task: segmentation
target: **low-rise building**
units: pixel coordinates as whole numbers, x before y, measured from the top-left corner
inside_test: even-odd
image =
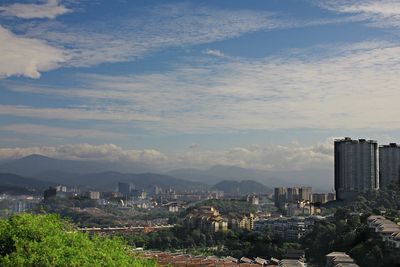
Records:
[[[242,229],[253,230],[254,228],[254,223],[255,217],[252,213],[248,214],[239,214],[231,213],[227,215],[228,219],[228,225],[230,229]]]
[[[367,223],[369,228],[374,234],[376,238],[385,243],[385,249],[388,250],[391,255],[395,256],[398,261],[400,261],[400,226],[392,221],[385,218],[386,217],[373,215],[367,218]]]
[[[254,195],[248,195],[247,198],[247,202],[253,205],[259,205],[260,200],[258,196],[253,194]]]
[[[382,216],[380,216],[372,215],[367,218],[367,223],[369,228],[384,242],[388,241],[390,237],[391,237],[395,234],[400,233],[400,226]]]
[[[185,225],[189,228],[197,228],[207,232],[213,232],[228,231],[228,223],[221,215],[218,210],[211,206],[203,206],[193,210],[186,216],[185,221]]]
[[[273,218],[255,222],[255,229],[259,230],[260,229],[262,230],[267,228],[271,231],[272,235],[283,240],[293,241],[297,241],[303,237],[308,233],[312,231],[313,227],[314,227],[315,221],[323,220],[326,218],[319,216],[312,216],[310,217],[287,217]]]
[[[99,200],[100,198],[100,192],[96,191],[88,191],[87,193],[86,191],[86,196],[90,199],[95,200]]]
[[[344,252],[332,252],[326,255],[326,267],[359,267],[359,265],[357,265],[351,257]]]

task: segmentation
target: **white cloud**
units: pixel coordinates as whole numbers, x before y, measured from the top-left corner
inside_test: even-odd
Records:
[[[156,6],[151,9],[143,9],[140,16],[128,18],[116,18],[111,21],[93,21],[89,24],[80,26],[75,25],[71,26],[64,25],[58,22],[35,23],[19,25],[19,28],[25,32],[27,36],[46,40],[61,47],[67,47],[71,59],[68,63],[69,66],[87,67],[107,62],[131,61],[156,51],[169,48],[209,43],[222,40],[235,38],[247,33],[280,29],[302,27],[348,21],[352,18],[328,19],[296,20],[292,18],[284,18],[273,13],[265,11],[245,10],[230,10],[196,6],[184,3],[186,4],[173,4]],[[216,50],[209,50],[216,55]]]
[[[83,25],[66,25],[56,21],[32,21],[12,26],[24,35],[16,36],[7,31],[1,33],[4,37],[7,32],[14,40],[1,43],[9,49],[8,55],[19,59],[16,64],[21,63],[10,70],[3,76],[22,75],[38,79],[40,71],[46,71],[63,66],[82,67],[88,67],[103,63],[109,63],[131,61],[156,51],[173,47],[181,47],[212,42],[239,37],[244,34],[252,32],[335,23],[351,20],[351,17],[345,19],[307,20],[296,20],[292,18],[283,18],[270,12],[249,10],[226,10],[196,6],[189,4],[169,4],[141,10],[141,16],[126,18],[116,18],[111,21],[92,21]],[[51,18],[70,11],[56,1],[50,1],[44,5],[26,4],[15,4],[1,8],[5,14],[27,18],[46,17]],[[205,50],[209,55],[224,56],[220,50]],[[44,48],[51,48],[48,54],[43,54]],[[20,45],[14,46],[12,45],[18,41]],[[38,44],[47,46],[39,48]],[[39,53],[33,52],[36,48]]]
[[[320,168],[323,169],[331,169],[333,160],[333,141],[330,139],[323,143],[319,143],[313,146],[305,146],[289,144],[287,145],[255,145],[247,147],[235,147],[224,150],[211,150],[193,149],[183,153],[177,154],[174,159],[176,162],[171,162],[170,165],[198,168],[206,168],[215,165],[237,166],[245,168],[250,168],[264,170],[300,170]]]
[[[292,27],[292,22],[284,22],[275,18],[271,12],[243,10],[224,10],[193,6],[189,4],[158,5],[150,9],[141,10],[142,16],[127,18],[116,18],[109,22],[95,21],[86,26],[75,26],[67,27],[59,22],[37,23],[21,25],[20,28],[24,28],[27,36],[46,40],[61,47],[68,47],[68,51],[71,58],[68,65],[77,66],[90,66],[106,62],[116,62],[132,60],[145,55],[151,52],[172,47],[179,47],[189,45],[207,43],[237,37],[245,33],[279,28]]]
[[[46,71],[57,68],[62,63],[66,61],[67,57],[62,50],[55,48],[40,40],[30,38],[18,37],[8,30],[0,26],[0,77],[8,77],[13,75],[20,76],[24,76],[32,78],[40,78],[40,71]]]
[[[8,16],[14,16],[20,18],[26,19],[43,18],[53,19],[61,15],[62,15],[72,11],[63,5],[60,5],[58,0],[49,0],[43,4],[25,4],[17,3],[6,6],[0,6],[0,14],[4,14]]]
[[[224,150],[214,150],[192,149],[168,155],[154,149],[144,149],[140,150],[130,149],[124,149],[114,144],[94,145],[85,144],[65,145],[54,147],[44,146],[38,147],[16,148],[0,148],[0,159],[6,159],[19,158],[33,154],[38,154],[51,157],[63,159],[86,160],[118,161],[139,162],[146,163],[165,170],[175,168],[207,168],[217,164],[218,165],[238,166],[246,168],[252,168],[264,170],[299,170],[321,168],[331,168],[333,158],[332,145],[332,140],[313,146],[303,146],[290,144],[286,145],[275,145],[261,146],[255,145],[248,147],[236,147]],[[321,147],[325,148],[321,152]]]
[[[125,150],[118,146],[113,144],[96,145],[84,144],[76,144],[72,145],[63,145],[55,147],[48,146],[44,146],[21,148],[0,148],[0,159],[15,159],[27,156],[33,154],[37,154],[50,157],[62,159],[81,160],[115,161],[122,161],[143,162],[147,163],[160,162],[166,160],[166,156],[160,152],[152,149],[136,150]]]
[[[352,45],[344,44],[313,48],[300,52],[296,51],[270,57],[249,60],[237,58],[228,58],[223,61],[218,61],[203,59],[176,65],[167,72],[127,76],[83,75],[78,77],[78,88],[54,88],[43,86],[34,86],[11,83],[5,87],[14,91],[45,94],[79,99],[80,102],[90,104],[95,102],[103,109],[97,109],[95,105],[87,108],[49,109],[8,106],[0,106],[0,114],[44,118],[56,118],[72,120],[87,119],[128,121],[131,116],[139,121],[135,126],[155,132],[181,132],[190,133],[235,131],[240,130],[307,128],[330,129],[392,129],[400,125],[399,108],[396,100],[400,97],[398,89],[400,82],[400,46],[392,43],[371,41]],[[325,51],[317,56],[311,54],[317,49]],[[147,120],[151,123],[139,123]]]
[[[332,0],[325,0],[323,1],[313,1],[318,5],[322,7],[336,12],[350,14],[357,14],[360,19],[366,21],[369,25],[377,27],[400,27],[400,2],[395,0]]]
[[[214,49],[207,49],[203,51],[204,54],[218,57],[226,57],[226,55],[222,52],[220,50]]]

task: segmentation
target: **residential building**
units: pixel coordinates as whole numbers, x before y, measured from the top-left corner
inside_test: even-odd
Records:
[[[277,266],[282,267],[305,267],[306,265],[306,264],[298,260],[288,259],[283,259],[279,261],[279,265]]]
[[[259,197],[256,195],[248,195],[247,198],[247,202],[253,205],[259,205]]]
[[[131,192],[131,185],[128,183],[123,182],[119,182],[118,185],[118,192],[122,194],[123,197],[127,197],[130,196]]]
[[[86,191],[86,196],[90,199],[95,200],[99,200],[100,198],[100,192],[96,191],[88,191],[87,193]]]
[[[326,267],[359,267],[359,265],[357,265],[351,257],[344,252],[332,252],[326,255]]]
[[[218,210],[211,206],[203,206],[193,210],[187,215],[185,219],[185,223],[186,227],[191,228],[196,228],[206,232],[213,232],[228,231],[228,223],[221,215]]]
[[[304,201],[311,201],[312,188],[310,187],[302,187],[300,188],[299,189],[299,200]]]
[[[377,141],[364,139],[354,140],[348,137],[347,138],[334,140],[334,157],[335,165],[334,169],[335,183],[336,199],[343,200],[354,198],[361,192],[379,189],[378,158],[378,146]]]
[[[298,217],[288,217],[274,218],[261,221],[255,223],[255,229],[263,229],[267,228],[271,231],[272,235],[283,240],[292,241],[296,241],[303,237],[312,230],[316,221],[320,220],[324,220],[325,218],[320,216],[304,217],[296,216]]]
[[[400,145],[393,143],[388,144],[390,145],[379,146],[379,179],[380,179],[379,183],[381,188],[384,188],[392,184],[400,185]]]
[[[328,198],[327,196],[328,200],[327,198],[328,202],[331,201],[335,201],[336,199],[336,193],[328,193]]]
[[[275,206],[279,207],[282,204],[286,202],[287,188],[285,187],[278,187],[276,188],[275,188],[274,192]]]
[[[57,193],[58,192],[65,192],[63,193],[67,192],[67,187],[62,185],[60,185],[56,186]]]
[[[316,193],[312,194],[312,202],[315,203],[319,203],[323,204],[327,202],[328,202],[328,194],[322,193]]]
[[[228,227],[231,229],[242,229],[253,230],[254,228],[254,220],[255,218],[253,214],[252,213],[245,215],[247,214],[240,214],[242,215],[230,213],[228,216]]]
[[[300,200],[300,189],[297,187],[291,187],[287,188],[287,195],[286,200],[289,202],[295,202],[299,200]]]

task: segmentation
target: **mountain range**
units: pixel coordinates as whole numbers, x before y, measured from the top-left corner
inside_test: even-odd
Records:
[[[77,184],[82,185],[95,190],[114,189],[119,181],[126,181],[137,185],[138,188],[143,188],[152,185],[158,185],[164,187],[174,187],[178,189],[199,189],[210,188],[218,182],[229,180],[237,181],[248,180],[253,180],[258,182],[271,188],[278,186],[295,186],[308,185],[313,187],[315,191],[331,191],[333,178],[331,170],[321,169],[298,171],[270,171],[242,168],[234,166],[227,166],[217,165],[205,170],[193,169],[177,169],[163,173],[154,169],[150,166],[137,163],[65,160],[51,158],[39,155],[31,155],[20,159],[0,163],[0,173],[11,173],[26,177],[30,177],[49,182],[68,185]]]

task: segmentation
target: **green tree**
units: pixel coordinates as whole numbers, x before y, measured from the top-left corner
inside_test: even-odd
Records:
[[[131,256],[126,244],[121,239],[113,238],[113,239],[94,236],[92,239],[86,234],[74,230],[71,224],[61,220],[57,215],[39,215],[23,214],[6,219],[0,220],[0,266],[149,266],[155,266],[155,262]]]

